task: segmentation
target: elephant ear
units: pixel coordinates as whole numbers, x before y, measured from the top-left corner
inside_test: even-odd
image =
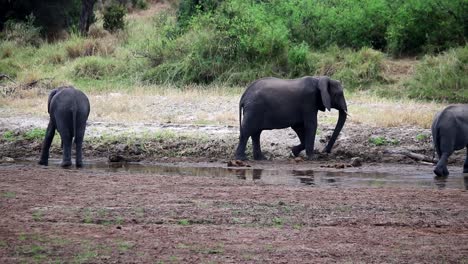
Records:
[[[319,80],[318,88],[319,88],[322,100],[322,102],[325,108],[330,111],[331,109],[331,99],[329,91],[329,87],[330,79],[327,77],[320,77]]]
[[[50,113],[50,106],[52,99],[54,96],[58,91],[58,89],[55,89],[51,91],[48,98],[48,113]]]

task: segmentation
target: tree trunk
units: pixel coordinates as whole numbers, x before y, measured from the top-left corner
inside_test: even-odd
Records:
[[[82,0],[82,6],[79,26],[80,32],[83,36],[87,35],[90,25],[92,21],[93,11],[94,4],[96,3],[96,0]]]

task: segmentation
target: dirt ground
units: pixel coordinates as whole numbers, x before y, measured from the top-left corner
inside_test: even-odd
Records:
[[[0,212],[0,263],[263,263],[468,263],[468,191],[449,189],[442,190],[406,188],[315,188],[300,186],[270,185],[255,181],[246,181],[220,177],[167,176],[163,175],[119,172],[115,173],[89,170],[65,170],[54,167],[12,164],[0,166]]]

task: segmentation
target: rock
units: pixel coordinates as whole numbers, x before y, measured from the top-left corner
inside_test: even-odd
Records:
[[[111,162],[125,162],[126,160],[123,156],[114,154],[112,154],[108,156],[108,161]]]
[[[250,167],[250,165],[240,160],[231,160],[227,162],[227,166],[230,167]]]
[[[362,166],[362,164],[363,160],[359,157],[353,157],[351,160],[351,166],[354,167],[358,167]]]
[[[295,159],[294,157],[294,161],[297,163],[302,162],[304,161],[302,157],[297,157]]]
[[[5,163],[11,163],[15,161],[13,158],[9,157],[3,157],[0,161],[0,162]]]

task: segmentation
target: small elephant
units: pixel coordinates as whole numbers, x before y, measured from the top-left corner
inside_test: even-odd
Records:
[[[59,88],[52,90],[48,98],[48,111],[50,118],[42,148],[39,164],[48,166],[49,151],[56,129],[57,129],[61,136],[63,152],[63,159],[61,163],[61,167],[68,167],[72,165],[71,158],[72,140],[75,139],[76,155],[76,167],[82,167],[83,163],[82,158],[82,145],[85,132],[86,123],[90,112],[90,104],[86,95],[82,92],[72,87],[59,87]]]
[[[447,168],[448,157],[456,150],[467,148],[467,156],[465,162],[464,161],[463,173],[468,173],[468,104],[459,104],[457,105],[451,105],[446,108],[435,116],[431,128],[434,148],[438,155],[439,160],[433,172],[438,176],[448,176],[449,172]]]
[[[339,118],[332,136],[324,151],[330,152],[347,118],[347,106],[340,82],[326,77],[315,77],[307,76],[302,78],[289,80],[274,78],[264,78],[251,83],[240,99],[239,108],[240,132],[239,143],[236,152],[236,160],[246,160],[245,150],[248,139],[252,137],[253,151],[253,156],[255,160],[265,159],[261,151],[260,142],[260,135],[263,130],[280,129],[290,127],[296,132],[300,140],[300,144],[292,148],[293,155],[298,156],[301,151],[305,149],[308,159],[312,159],[317,125],[317,116],[318,110],[323,111],[334,108],[339,110]],[[242,121],[242,109],[244,118]]]

